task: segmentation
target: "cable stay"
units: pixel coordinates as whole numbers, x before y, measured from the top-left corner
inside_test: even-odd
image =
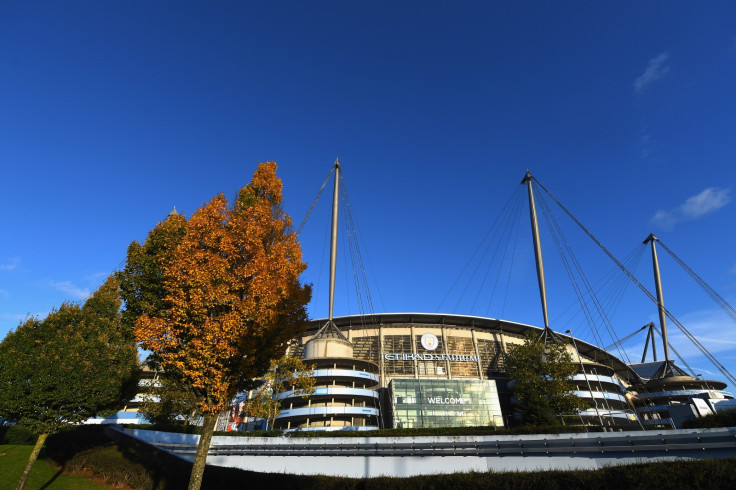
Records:
[[[617,339],[617,335],[610,320],[596,294],[579,261],[573,251],[543,194],[539,193],[538,199],[542,213],[545,217],[555,244],[587,322],[598,346],[602,345],[603,341],[595,320],[596,316],[600,319],[611,338]],[[629,363],[631,362],[626,352],[618,349],[619,357]],[[592,310],[585,299],[586,295],[593,304]],[[582,283],[582,287],[578,282],[577,276]]]
[[[299,236],[301,232],[312,212],[316,204],[335,170],[336,166],[333,165],[327,177],[323,183],[315,198],[309,208],[296,232],[296,235]]]
[[[609,351],[613,348],[621,345],[625,343],[636,336],[642,331],[649,328],[654,324],[650,323],[643,326],[636,330],[632,333],[609,345],[603,348],[604,350]]]
[[[513,215],[517,218],[512,220],[515,230],[513,243],[511,243],[511,236],[509,233],[506,247],[504,249],[504,254],[502,258],[502,263],[505,263],[510,248],[511,252],[506,279],[506,287],[504,293],[503,301],[501,309],[501,317],[505,317],[505,309],[508,297],[516,252],[518,242],[521,219],[521,213],[522,209],[521,202],[519,199],[518,209],[513,211]],[[488,306],[486,312],[486,316],[490,315],[490,310],[497,286],[503,269],[499,267],[495,283],[488,302]]]
[[[348,341],[346,337],[341,333],[332,320],[333,314],[336,271],[338,248],[340,248],[344,263],[346,295],[345,299],[349,315],[351,310],[348,271],[352,272],[352,280],[357,298],[357,307],[362,321],[367,313],[375,315],[375,310],[368,285],[367,275],[360,247],[360,236],[342,173],[342,168],[338,160],[336,160],[308,210],[297,231],[297,235],[301,233],[327,184],[334,175],[334,187],[332,203],[332,216],[330,232],[325,234],[330,236],[329,311],[328,319],[324,326],[319,329],[314,338],[329,336]],[[347,243],[347,247],[338,247],[338,238]],[[342,216],[343,232],[339,233],[339,220]],[[322,269],[320,266],[319,281],[321,281]],[[350,268],[347,262],[348,256],[350,260]],[[374,279],[376,274],[371,269]]]
[[[571,212],[544,187],[536,178],[532,176],[533,181],[583,230],[583,231],[640,289],[654,304],[658,305],[657,299],[604,245],[578,220],[573,216]],[[663,306],[661,306],[665,314],[714,366],[719,370],[732,386],[736,386],[736,378],[694,337],[670,311]]]
[[[369,282],[367,276],[366,269],[361,251],[358,227],[353,212],[346,186],[343,178],[341,174],[340,179],[340,185],[342,189],[341,198],[341,202],[343,210],[343,218],[346,232],[345,235],[348,246],[349,255],[352,268],[353,281],[357,298],[358,308],[362,318],[366,314],[375,315],[375,310],[372,297],[370,293]]]
[[[312,299],[312,317],[315,316],[317,304],[319,304],[322,276],[324,268],[327,249],[327,245],[329,241],[329,223],[325,220],[325,231],[323,234],[323,243],[322,252],[320,258],[320,265],[317,277],[317,284],[313,288],[314,293]]]
[[[692,368],[678,352],[672,345],[672,344],[668,342],[668,347],[674,352],[676,356],[682,363],[686,368],[689,373],[693,378],[697,377],[694,370]],[[650,330],[660,336],[659,337],[663,342],[664,340],[662,337],[661,333],[658,329],[654,328]]]
[[[708,296],[721,307],[726,314],[736,323],[736,310],[698,275],[681,259],[660,240],[657,242],[675,261],[679,265],[684,269],[697,284],[701,286]]]
[[[466,263],[449,288],[435,311],[439,312],[456,289],[462,279],[469,276],[451,312],[457,311],[480,271],[484,272],[481,282],[481,287],[478,288],[472,304],[474,308],[477,304],[490,275],[491,270],[495,267],[499,268],[498,274],[507,267],[510,275],[513,262],[507,260],[510,239],[516,229],[518,234],[518,217],[522,211],[523,193],[520,189],[515,189],[500,212],[496,217]],[[503,245],[503,250],[501,263],[497,265],[496,258]],[[498,281],[496,280],[490,299],[492,303]],[[494,239],[500,236],[505,242]],[[491,252],[494,242],[496,246]],[[490,302],[486,311],[490,310]],[[487,260],[490,254],[491,259]]]
[[[341,175],[341,184],[344,189],[344,206],[346,210],[345,216],[354,239],[354,247],[356,251],[357,262],[359,262],[362,281],[369,306],[369,312],[375,315],[375,310],[370,292],[369,283],[366,273],[366,269],[363,263],[363,254],[359,245],[362,243],[364,248],[366,243],[362,236],[358,222],[353,212],[347,188]],[[385,312],[385,307],[374,269],[370,260],[370,256],[366,254],[365,257],[368,263],[368,268],[375,284],[381,306]]]
[[[625,337],[616,343],[604,348],[606,351],[612,348],[617,344],[621,345],[639,334],[644,330],[648,330],[647,334],[647,338],[641,361],[641,364],[645,362],[650,340],[652,345],[653,362],[658,362],[653,337],[655,333],[663,340],[661,333],[657,328],[656,330],[654,323],[650,322]],[[672,345],[671,343],[668,343],[668,347],[672,350],[680,361],[687,369],[692,377],[696,377],[695,373],[693,369]]]
[[[518,228],[520,220],[513,220],[514,215],[520,216],[521,208],[521,201],[516,206],[519,210],[512,208],[511,213],[507,215],[507,219],[503,222],[503,228],[501,231],[501,237],[505,237],[505,242],[497,241],[491,241],[485,251],[484,256],[487,256],[491,243],[496,243],[496,246],[491,256],[489,265],[486,269],[480,285],[477,289],[477,293],[471,306],[470,311],[474,311],[476,305],[479,299],[490,274],[492,268],[492,264],[496,263],[496,258],[499,252],[503,249],[502,255],[492,290],[490,294],[488,306],[486,311],[490,310],[491,305],[500,276],[503,271],[510,243],[510,237],[512,236],[514,228]],[[473,277],[478,269],[474,270]],[[509,267],[509,276],[511,271]]]
[[[606,274],[593,285],[604,311],[609,312],[609,317],[612,317],[618,309],[629,286],[632,282],[614,265]],[[561,330],[575,321],[582,311],[578,306],[578,302],[575,301],[559,314],[555,321],[557,325],[562,325]],[[645,250],[644,245],[639,245],[623,259],[623,262],[629,270],[635,270],[641,259]],[[586,303],[592,301],[586,292],[583,299]],[[569,313],[572,313],[567,321],[563,322],[563,318]],[[612,349],[615,344],[611,344]]]

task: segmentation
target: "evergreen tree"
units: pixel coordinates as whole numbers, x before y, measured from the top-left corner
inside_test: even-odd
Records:
[[[136,392],[139,372],[136,347],[131,330],[122,325],[119,309],[121,304],[117,282],[111,277],[82,305],[66,303],[43,319],[29,318],[8,334],[0,346],[0,415],[14,420],[40,435],[17,488],[22,488],[46,438],[66,426],[80,423],[92,417],[109,414],[122,407]]]

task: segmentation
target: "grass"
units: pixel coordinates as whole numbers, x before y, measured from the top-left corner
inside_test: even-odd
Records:
[[[32,469],[29,479],[25,488],[31,490],[45,489],[58,490],[97,490],[107,488],[103,485],[95,482],[81,476],[64,474],[49,458],[39,458]],[[0,489],[14,489],[22,473],[29,456],[34,446],[30,445],[0,445]]]

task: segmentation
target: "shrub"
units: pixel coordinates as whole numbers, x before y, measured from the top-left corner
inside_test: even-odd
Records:
[[[34,445],[39,437],[28,429],[19,425],[13,425],[11,426],[0,426],[0,444],[19,445]]]
[[[725,410],[713,414],[683,422],[683,428],[707,428],[728,427],[732,427],[736,426],[736,410]]]

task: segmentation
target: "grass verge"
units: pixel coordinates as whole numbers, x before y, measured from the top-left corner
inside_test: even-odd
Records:
[[[95,482],[81,476],[65,474],[49,459],[39,458],[33,468],[25,488],[29,490],[47,489],[54,490],[97,490],[107,488],[103,485]],[[33,445],[0,445],[0,489],[14,489],[17,483],[33,448]]]

